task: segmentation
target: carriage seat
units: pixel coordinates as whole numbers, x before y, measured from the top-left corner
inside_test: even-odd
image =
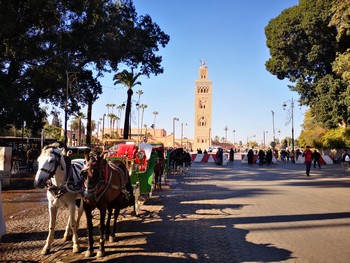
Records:
[[[144,151],[141,151],[144,153],[144,157],[141,161],[137,156],[136,154],[135,160],[135,164],[139,165],[138,166],[138,171],[146,171],[147,167],[147,159]]]

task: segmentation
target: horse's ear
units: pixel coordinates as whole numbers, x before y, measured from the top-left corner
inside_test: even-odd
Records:
[[[63,148],[65,147],[61,148],[61,153],[62,155],[67,156],[67,152],[65,148]]]

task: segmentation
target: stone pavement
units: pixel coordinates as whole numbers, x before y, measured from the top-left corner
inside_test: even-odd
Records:
[[[162,191],[157,193],[143,204],[141,214],[138,218],[130,216],[130,209],[124,210],[119,219],[118,241],[114,243],[106,243],[107,256],[100,259],[83,257],[87,245],[84,216],[79,231],[82,253],[72,255],[70,242],[63,243],[59,240],[63,235],[67,212],[63,210],[60,214],[52,254],[42,257],[40,253],[47,235],[48,216],[45,202],[41,202],[27,210],[20,211],[6,222],[8,232],[0,244],[0,262],[143,262],[308,262],[350,262],[350,175],[342,175],[340,165],[323,166],[322,169],[312,169],[310,177],[306,177],[304,165],[282,163],[268,167],[249,166],[236,161],[226,166],[218,166],[214,164],[194,163],[189,174],[170,176]],[[96,213],[94,226],[97,226],[98,213]],[[30,197],[19,202],[31,202]],[[99,240],[96,231],[95,240]]]

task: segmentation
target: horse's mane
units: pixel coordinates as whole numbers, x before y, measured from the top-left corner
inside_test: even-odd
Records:
[[[45,146],[44,147],[42,151],[43,152],[48,152],[52,149],[58,149],[60,145],[59,143],[53,143]]]

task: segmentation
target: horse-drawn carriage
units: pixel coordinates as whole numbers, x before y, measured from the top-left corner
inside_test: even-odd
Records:
[[[162,145],[140,144],[138,146],[134,143],[130,142],[118,144],[110,148],[106,158],[110,160],[119,160],[124,162],[128,168],[129,174],[134,191],[135,203],[135,213],[138,214],[140,202],[147,198],[151,198],[154,189],[153,184],[156,188],[160,183],[160,179],[154,177],[155,171],[157,175],[158,165],[158,156],[164,154],[164,149]],[[163,173],[164,167],[163,165],[160,169],[162,169],[161,174]]]

